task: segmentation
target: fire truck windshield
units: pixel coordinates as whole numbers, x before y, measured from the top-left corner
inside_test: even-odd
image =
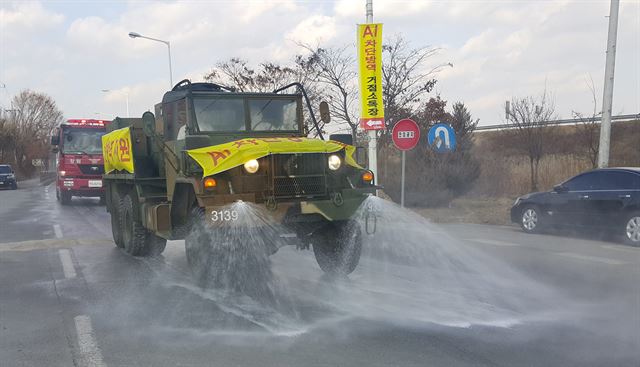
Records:
[[[102,154],[102,149],[101,138],[105,133],[104,131],[97,129],[68,129],[64,130],[62,146],[62,152],[66,154]]]

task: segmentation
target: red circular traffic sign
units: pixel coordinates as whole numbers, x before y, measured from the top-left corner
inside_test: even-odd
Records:
[[[417,144],[419,140],[420,136],[420,132],[419,127],[416,122],[410,119],[402,119],[395,124],[392,131],[392,138],[394,143],[397,148],[404,151],[413,149]]]

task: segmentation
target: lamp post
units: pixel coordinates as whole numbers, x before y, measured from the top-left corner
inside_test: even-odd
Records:
[[[172,75],[172,73],[171,50],[169,41],[162,40],[142,35],[138,33],[134,32],[130,32],[128,35],[132,38],[142,38],[146,39],[163,43],[168,47],[169,68],[170,86],[170,90],[173,86]]]
[[[126,113],[128,119],[130,117],[129,110],[129,92],[127,91],[122,92],[125,94],[126,100]],[[113,92],[109,89],[102,89],[101,91],[105,93],[108,93]]]

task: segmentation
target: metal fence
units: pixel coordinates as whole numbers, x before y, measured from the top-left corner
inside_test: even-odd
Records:
[[[587,122],[598,122],[602,119],[599,117],[594,118],[584,118],[566,119],[554,120],[545,122],[541,122],[539,125],[543,126],[548,125],[558,125],[577,124]],[[506,124],[501,124],[481,126],[476,127],[475,131],[487,131],[514,128],[513,124],[505,123]],[[640,113],[638,114],[630,114],[624,115],[612,116],[612,121],[640,121]]]

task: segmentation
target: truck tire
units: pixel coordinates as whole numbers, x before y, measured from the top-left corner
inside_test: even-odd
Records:
[[[363,237],[359,223],[350,219],[349,221],[340,221],[328,223],[326,226],[316,232],[312,237],[312,245],[315,257],[318,264],[325,273],[335,275],[347,275],[353,272],[358,265],[361,253]]]
[[[161,238],[149,232],[142,224],[136,215],[137,206],[134,201],[131,194],[127,194],[120,202],[119,218],[120,228],[122,232],[124,251],[133,256],[158,256],[163,252],[166,246],[166,239]]]
[[[60,194],[60,201],[62,205],[69,205],[71,202],[72,195],[68,192],[64,191],[61,191]]]
[[[112,234],[114,242],[118,248],[124,248],[122,229],[120,222],[120,217],[119,213],[121,208],[121,198],[119,192],[115,189],[111,189],[111,204],[110,211]]]
[[[195,281],[201,288],[216,288],[238,293],[265,300],[273,300],[274,297],[270,283],[273,276],[267,247],[258,241],[254,241],[246,234],[251,232],[236,228],[221,228],[211,229],[205,225],[203,212],[198,208],[191,213],[192,229],[185,239],[185,249],[187,261]]]

